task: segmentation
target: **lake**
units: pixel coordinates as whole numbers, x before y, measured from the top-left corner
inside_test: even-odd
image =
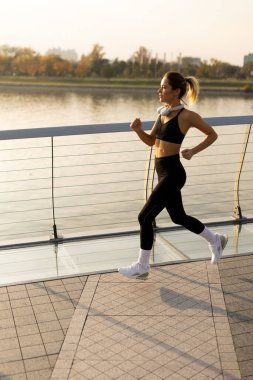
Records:
[[[156,109],[160,105],[156,91],[148,90],[143,91],[141,90],[122,92],[119,90],[88,90],[76,92],[74,91],[47,90],[25,89],[17,91],[10,88],[1,90],[0,95],[0,120],[1,130],[24,128],[32,128],[69,125],[118,122],[127,122],[131,120],[135,117],[139,117],[143,120],[154,120],[156,117]],[[253,113],[253,97],[241,96],[221,96],[217,95],[202,95],[197,102],[191,109],[201,114],[202,117],[248,115]]]

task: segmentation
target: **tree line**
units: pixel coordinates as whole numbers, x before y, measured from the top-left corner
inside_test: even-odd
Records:
[[[49,53],[42,55],[30,48],[11,47],[6,45],[0,47],[0,76],[24,76],[41,77],[45,76],[60,77],[72,77],[83,78],[87,77],[116,78],[154,78],[161,77],[167,71],[179,71],[184,73],[184,75],[192,75],[200,78],[221,79],[230,78],[243,79],[252,77],[253,73],[253,62],[249,62],[242,67],[234,65],[214,59],[207,61],[200,61],[196,63],[191,57],[179,57],[176,62],[167,62],[165,58],[151,57],[151,53],[147,48],[142,46],[126,61],[118,59],[110,60],[105,57],[104,49],[100,44],[95,44],[87,55],[82,55],[78,61],[67,60],[56,54]]]

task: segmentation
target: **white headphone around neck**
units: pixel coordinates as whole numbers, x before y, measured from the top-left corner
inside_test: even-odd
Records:
[[[173,107],[169,108],[165,106],[161,106],[157,109],[157,113],[163,116],[167,116],[173,111],[179,110],[184,108],[184,105],[180,104],[182,105],[180,105]]]

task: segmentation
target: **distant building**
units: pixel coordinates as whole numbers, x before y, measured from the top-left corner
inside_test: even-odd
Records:
[[[253,62],[253,53],[249,53],[249,54],[244,56],[244,65],[250,62]]]
[[[60,48],[52,48],[48,50],[46,54],[49,55],[55,55],[60,57],[63,59],[70,61],[74,61],[74,62],[78,61],[78,55],[76,51],[72,49],[67,50],[63,50]]]
[[[187,64],[196,66],[200,66],[201,62],[201,59],[198,57],[183,57],[182,60],[182,62]]]

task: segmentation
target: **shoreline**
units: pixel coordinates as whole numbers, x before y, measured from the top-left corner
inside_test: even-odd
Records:
[[[103,84],[100,85],[96,84],[91,84],[61,83],[29,83],[19,82],[15,83],[7,82],[0,82],[0,90],[5,91],[12,90],[16,92],[23,90],[30,92],[47,92],[51,90],[58,92],[106,92],[110,91],[117,92],[131,92],[135,91],[142,92],[152,92],[157,90],[157,86],[151,85],[135,85],[131,84],[127,85]],[[200,94],[211,95],[220,95],[253,97],[253,91],[247,92],[239,88],[238,89],[234,88],[215,87],[200,85]]]

